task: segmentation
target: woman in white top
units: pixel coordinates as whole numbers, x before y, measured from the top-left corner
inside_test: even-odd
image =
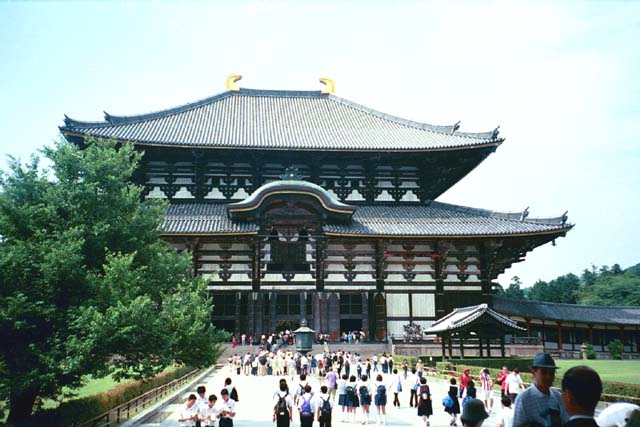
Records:
[[[345,421],[345,410],[347,405],[346,398],[346,389],[347,381],[349,377],[345,374],[343,374],[341,379],[338,380],[337,384],[338,404],[341,408],[341,421]]]
[[[393,372],[391,382],[391,390],[394,394],[394,399],[393,403],[395,407],[400,407],[399,397],[399,393],[402,393],[401,377],[397,370],[398,369],[393,369]]]

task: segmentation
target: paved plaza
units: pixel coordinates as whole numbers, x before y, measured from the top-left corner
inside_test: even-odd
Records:
[[[219,397],[225,378],[230,377],[238,390],[239,398],[234,426],[241,427],[251,427],[275,425],[271,420],[273,405],[272,399],[281,377],[271,376],[260,377],[231,374],[229,368],[225,367],[218,370],[203,381],[207,389],[207,395],[213,393]],[[403,391],[400,395],[401,408],[394,408],[392,404],[393,394],[389,394],[389,403],[387,407],[387,426],[418,426],[423,425],[417,414],[416,408],[409,408],[410,384],[403,384]],[[450,416],[444,412],[441,402],[448,389],[448,384],[441,380],[428,378],[428,382],[433,396],[433,404],[434,414],[430,419],[431,426],[449,426]],[[162,410],[167,416],[161,421],[141,425],[147,427],[178,427],[178,411],[190,393],[195,393],[195,384],[192,390],[182,393],[177,403],[166,406]],[[333,426],[361,425],[361,410],[358,409],[357,424],[341,422],[340,407],[336,405],[333,411]],[[500,407],[499,394],[494,392],[494,411],[484,423],[485,426],[495,426]],[[309,382],[313,388],[313,392],[318,392],[321,384],[317,379],[311,376]],[[286,377],[290,389],[297,385],[298,377],[293,379]],[[369,425],[376,425],[375,407],[371,406],[372,414]],[[299,419],[295,410],[293,426],[300,426]],[[319,424],[314,421],[314,427]]]

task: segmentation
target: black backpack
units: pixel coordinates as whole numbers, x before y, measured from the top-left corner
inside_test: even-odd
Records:
[[[383,398],[386,397],[386,386],[381,384],[382,385],[378,385],[377,390],[377,395],[381,397],[379,398]]]
[[[230,398],[237,402],[239,401],[238,395],[237,391],[235,387],[233,387],[229,395]]]
[[[421,385],[419,391],[420,389],[420,400],[423,401],[430,399],[430,394],[429,387],[426,385]]]
[[[289,416],[290,415],[288,409],[287,403],[286,400],[286,396],[288,396],[288,392],[283,396],[279,396],[279,398],[275,408],[276,414],[279,417]]]
[[[369,400],[369,391],[367,386],[363,385],[359,388],[360,395],[362,400],[366,402],[367,401]]]
[[[347,401],[353,401],[355,398],[355,391],[353,386],[349,385],[348,385],[345,390],[346,390],[347,399],[350,399]]]
[[[324,416],[329,416],[331,413],[331,409],[332,411],[331,405],[328,399],[326,400],[325,400],[321,398],[322,402],[323,402],[321,406],[321,414],[324,418]]]

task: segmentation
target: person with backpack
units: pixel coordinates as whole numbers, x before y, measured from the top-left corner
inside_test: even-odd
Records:
[[[331,427],[331,419],[333,404],[332,400],[328,392],[329,390],[328,386],[323,385],[320,389],[320,394],[315,398],[317,399],[315,403],[316,409],[317,419],[319,423],[319,427]]]
[[[232,381],[231,378],[226,378],[224,387],[228,390],[229,394],[229,397],[235,402],[239,402],[238,394],[236,388],[232,385]]]
[[[402,381],[401,376],[398,372],[397,369],[393,369],[392,373],[391,388],[394,394],[394,398],[393,403],[394,407],[400,407],[399,395],[402,391]]]
[[[338,400],[338,404],[341,408],[341,422],[344,422],[346,420],[345,415],[345,410],[347,406],[347,397],[346,392],[347,382],[349,377],[345,373],[338,382],[337,385]]]
[[[379,373],[376,378],[375,387],[375,392],[374,403],[376,407],[377,415],[377,420],[378,424],[386,424],[386,415],[387,393],[387,386],[383,380],[383,376]]]
[[[370,406],[372,402],[373,389],[369,383],[367,375],[362,375],[360,383],[358,387],[358,392],[361,408],[362,406],[362,415],[363,419],[362,423],[366,425],[369,423],[370,415]]]
[[[289,427],[292,420],[292,416],[293,400],[289,392],[286,380],[280,380],[279,389],[274,395],[274,404],[273,421],[275,421],[277,427]]]
[[[443,403],[445,406],[444,410],[451,415],[450,426],[457,426],[457,417],[460,412],[460,406],[458,398],[458,388],[457,383],[455,377],[450,377],[450,385],[448,393],[449,400],[451,403],[450,407]]]
[[[422,417],[425,427],[429,427],[430,425],[429,417],[433,414],[433,410],[430,389],[428,385],[425,376],[420,379],[420,384],[418,390],[418,409],[417,413],[419,417]]]
[[[304,388],[304,393],[299,397],[298,402],[298,408],[300,417],[300,421],[301,427],[312,427],[314,419],[314,408],[313,395],[311,392],[312,388],[308,383]]]
[[[308,384],[307,377],[305,374],[301,374],[299,378],[299,380],[298,387],[294,390],[296,390],[296,392],[293,398],[294,400],[294,404],[298,405],[298,402],[300,398],[305,392],[305,388]]]
[[[346,386],[346,397],[347,415],[350,422],[355,423],[356,415],[356,409],[360,406],[357,389],[356,378],[354,374],[349,378],[349,382]]]

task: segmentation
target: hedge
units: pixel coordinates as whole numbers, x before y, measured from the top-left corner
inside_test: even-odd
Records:
[[[66,426],[77,425],[85,421],[98,416],[157,387],[166,384],[191,372],[194,368],[183,366],[169,372],[159,374],[148,380],[133,381],[119,385],[108,391],[94,395],[63,402],[56,408],[44,410],[33,415],[32,419],[37,420],[37,425],[56,426]]]
[[[530,370],[532,359],[464,359],[451,362],[439,362],[435,365],[439,371],[455,371],[461,374],[464,368],[469,368],[471,377],[479,378],[480,371],[484,368],[489,368],[490,374],[494,381],[494,388],[498,389],[495,383],[495,379],[503,366],[507,366],[511,372],[517,366],[520,370],[520,375],[525,385],[531,384],[534,380]],[[619,401],[623,398],[631,398],[632,403],[640,404],[640,385],[608,381],[603,381],[603,392],[602,401],[613,402]],[[561,389],[562,376],[556,376],[553,385],[556,389]],[[491,366],[499,365],[497,368]]]

